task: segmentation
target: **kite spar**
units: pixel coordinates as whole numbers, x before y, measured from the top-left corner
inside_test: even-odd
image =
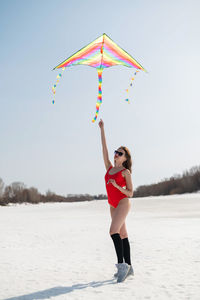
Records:
[[[99,81],[98,90],[98,95],[96,105],[96,112],[92,122],[95,122],[97,118],[99,113],[99,109],[102,102],[102,75],[103,69],[117,65],[122,65],[128,67],[137,69],[134,75],[140,70],[146,71],[135,59],[124,50],[118,46],[115,42],[104,33],[104,34],[65,60],[53,69],[53,70],[62,68],[62,73],[58,74],[56,84],[52,88],[54,96],[53,103],[55,102],[55,98],[56,88],[60,78],[62,77],[62,74],[66,67],[78,65],[87,65],[96,68],[98,73],[98,83]],[[130,86],[131,86],[134,79],[132,76]],[[130,89],[126,89],[127,94]],[[129,102],[129,99],[124,99]]]

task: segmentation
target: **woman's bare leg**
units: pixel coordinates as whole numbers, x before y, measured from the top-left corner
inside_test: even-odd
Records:
[[[126,225],[126,223],[124,222],[120,229],[120,232],[119,232],[121,239],[127,238],[128,236]],[[111,217],[113,220],[114,213],[115,215],[115,209],[117,208],[115,208],[111,206],[110,205],[110,211]]]
[[[117,207],[117,208],[110,206],[110,212],[112,220],[110,228],[110,234],[113,240],[118,260],[118,263],[120,263],[124,260],[127,264],[131,265],[130,252],[130,247],[128,239],[128,235],[125,222],[125,219],[130,209],[131,205],[131,204],[128,198],[126,198],[121,200]]]
[[[127,215],[130,209],[131,205],[130,200],[127,198],[121,199],[117,207],[113,209],[112,207],[110,208],[111,212],[112,220],[110,228],[110,235],[114,234],[115,233],[119,233],[120,235],[120,229],[122,235],[127,235],[126,227],[124,223]]]

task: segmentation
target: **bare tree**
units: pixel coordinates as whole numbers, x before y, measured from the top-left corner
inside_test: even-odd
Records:
[[[40,195],[37,189],[33,187],[31,187],[31,189],[30,187],[28,191],[29,195],[29,199],[31,203],[39,203],[40,199]]]
[[[2,179],[0,177],[0,199],[3,195],[4,191],[4,183]]]

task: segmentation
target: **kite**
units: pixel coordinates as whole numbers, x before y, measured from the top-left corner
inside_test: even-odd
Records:
[[[136,72],[133,74],[135,75],[141,70],[146,71],[135,59],[124,50],[118,46],[115,42],[104,33],[104,34],[93,41],[86,46],[81,49],[58,65],[52,70],[61,69],[63,70],[57,76],[56,84],[53,85],[52,89],[54,96],[52,103],[55,104],[55,98],[56,88],[59,81],[66,67],[78,65],[87,65],[96,68],[98,73],[98,95],[96,105],[96,112],[92,122],[95,122],[97,118],[99,113],[99,109],[102,102],[102,75],[103,69],[117,65],[122,65],[131,68],[136,68]],[[129,89],[126,89],[127,95],[126,101],[130,104],[128,97]],[[130,86],[134,85],[133,84],[133,80],[136,78],[132,76]]]

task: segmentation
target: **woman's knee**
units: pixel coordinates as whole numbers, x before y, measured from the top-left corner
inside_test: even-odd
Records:
[[[111,235],[116,233],[120,233],[120,229],[117,227],[110,227],[109,234]]]
[[[120,230],[116,230],[112,229],[109,231],[110,236],[116,233],[120,233],[119,234],[122,240],[123,239],[128,237],[128,233],[126,232],[121,232]]]
[[[119,232],[121,239],[127,238],[128,236],[128,235],[125,223],[124,223],[120,229],[120,232]]]
[[[119,233],[121,237],[122,234],[122,236],[127,235],[127,232],[125,227],[124,224],[122,225],[119,223],[112,222],[110,227],[109,234],[111,235],[115,233]]]
[[[124,234],[120,233],[121,240],[122,239],[128,238],[128,234],[126,233],[122,233]]]

